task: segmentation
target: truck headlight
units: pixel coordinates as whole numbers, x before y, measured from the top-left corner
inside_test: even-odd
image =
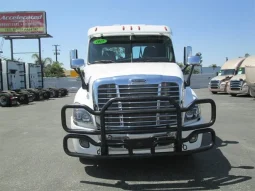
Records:
[[[185,117],[184,122],[191,121],[191,120],[195,120],[199,119],[201,114],[201,110],[200,105],[195,105],[195,106],[185,113]]]
[[[85,109],[79,108],[77,109],[73,109],[73,120],[74,124],[81,127],[90,128],[94,128],[93,123],[92,117],[90,113],[88,113]]]

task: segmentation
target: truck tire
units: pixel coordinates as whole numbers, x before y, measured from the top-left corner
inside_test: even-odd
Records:
[[[217,94],[219,92],[212,92],[212,94]]]
[[[68,90],[65,88],[60,88],[60,89],[62,92],[62,96],[64,96],[68,95]]]
[[[20,102],[20,103],[25,104],[29,104],[29,100],[27,94],[22,93],[20,96],[20,100],[19,98]]]
[[[0,106],[3,107],[9,107],[11,105],[10,100],[10,95],[6,94],[1,94],[0,92]]]
[[[54,88],[47,88],[47,91],[48,89],[51,93],[51,97],[54,98],[58,98],[59,96],[59,94],[58,89]]]
[[[250,88],[249,88],[249,93],[251,97],[255,98],[255,91],[251,91],[253,90]]]
[[[25,94],[20,92],[18,93],[14,91],[11,91],[11,92],[14,96],[18,97],[18,100],[20,104],[28,104],[29,103],[28,96]]]
[[[37,101],[42,100],[42,96],[41,96],[39,91],[36,89],[31,88],[27,90],[34,95],[34,100]]]
[[[64,97],[65,95],[65,90],[62,88],[60,88],[59,91],[59,95],[60,97]]]
[[[51,95],[50,91],[44,89],[42,90],[43,98],[47,100],[49,99]]]
[[[236,97],[238,95],[236,94],[229,94],[233,97]]]

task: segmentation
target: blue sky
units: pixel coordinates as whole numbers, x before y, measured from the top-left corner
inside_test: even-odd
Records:
[[[200,51],[203,55],[203,65],[206,66],[213,64],[222,65],[226,57],[233,58],[244,55],[246,52],[255,56],[255,0],[194,0],[190,1],[170,0],[130,0],[126,1],[108,0],[99,0],[95,1],[85,0],[68,1],[52,0],[37,1],[31,0],[12,0],[12,3],[7,3],[1,4],[0,11],[34,11],[41,10],[46,11],[47,17],[48,33],[54,37],[47,39],[42,39],[42,56],[55,58],[53,51],[54,49],[53,44],[59,44],[60,53],[58,60],[63,63],[66,69],[69,69],[69,50],[75,48],[79,50],[79,57],[85,58],[85,54],[87,49],[87,32],[89,28],[98,25],[129,24],[152,24],[167,25],[172,29],[173,33],[172,39],[174,44],[177,61],[182,61],[183,57],[183,47],[191,44],[194,53]],[[14,40],[14,52],[33,52],[38,51],[37,40]],[[4,41],[3,48],[3,56],[10,57],[10,45],[9,41]],[[20,58],[26,62],[32,62],[31,54],[16,54],[14,58]]]

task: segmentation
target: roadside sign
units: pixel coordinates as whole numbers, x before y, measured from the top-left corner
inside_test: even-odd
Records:
[[[46,13],[45,11],[21,11],[19,12],[0,12],[0,36],[21,36],[38,35],[42,35],[47,34]]]

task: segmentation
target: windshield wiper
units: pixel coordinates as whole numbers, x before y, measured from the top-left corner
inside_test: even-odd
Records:
[[[96,61],[92,62],[94,63],[116,63],[114,61],[110,60],[98,60]]]

